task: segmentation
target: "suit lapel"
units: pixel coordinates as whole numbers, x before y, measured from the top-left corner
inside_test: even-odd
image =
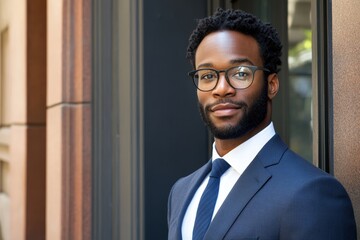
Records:
[[[204,239],[223,239],[228,230],[236,219],[251,199],[261,188],[267,181],[271,176],[258,161],[253,161],[246,171],[239,179],[231,191],[221,207],[210,225],[207,233]]]
[[[282,155],[287,148],[287,147],[281,140],[276,134],[264,147],[253,161],[244,172],[236,183],[217,213],[209,227],[204,239],[223,239],[225,235],[231,227],[234,222],[241,213],[248,203],[253,197],[268,181],[271,177],[271,175],[266,169],[266,167],[276,164],[279,162]]]
[[[211,169],[211,159],[209,162],[197,171],[194,174],[190,180],[188,184],[189,187],[185,190],[183,194],[184,194],[183,200],[179,205],[181,209],[177,224],[176,233],[177,238],[175,239],[182,239],[181,231],[183,219],[187,209],[195,193],[203,181],[206,176],[207,176]]]

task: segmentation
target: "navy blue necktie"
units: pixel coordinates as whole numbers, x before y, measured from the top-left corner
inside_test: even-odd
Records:
[[[215,205],[217,198],[219,189],[220,177],[230,166],[225,160],[219,158],[213,161],[209,181],[201,197],[196,216],[193,232],[193,240],[203,240],[205,234],[210,224],[214,210]]]

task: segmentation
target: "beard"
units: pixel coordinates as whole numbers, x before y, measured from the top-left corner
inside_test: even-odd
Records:
[[[230,125],[220,128],[215,126],[210,117],[209,111],[213,104],[204,108],[203,104],[198,104],[200,112],[202,119],[214,136],[215,138],[222,139],[231,139],[238,138],[243,136],[251,130],[258,126],[265,118],[267,114],[267,106],[268,98],[267,94],[269,85],[265,84],[259,97],[257,98],[252,106],[248,106],[245,102],[241,101],[233,101],[229,99],[224,99],[215,103],[215,104],[224,103],[230,103],[238,105],[244,112],[243,116],[238,122],[235,126],[228,124]]]

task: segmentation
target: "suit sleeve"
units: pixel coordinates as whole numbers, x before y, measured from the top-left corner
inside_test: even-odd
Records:
[[[168,239],[171,240],[179,239],[178,232],[178,224],[180,211],[180,207],[177,203],[177,202],[179,198],[179,187],[178,187],[180,180],[178,180],[173,186],[170,192],[168,199],[167,217],[168,229]]]
[[[167,218],[168,228],[170,224],[171,214],[171,208],[172,194],[174,186],[173,186],[169,194],[168,198],[167,213]]]
[[[280,239],[293,240],[301,240],[305,239],[310,240],[357,240],[356,226],[351,202],[345,190],[339,182],[335,178],[328,176],[323,176],[307,183],[294,194],[282,219],[280,234]]]

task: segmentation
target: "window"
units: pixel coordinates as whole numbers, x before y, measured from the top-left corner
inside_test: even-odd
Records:
[[[310,16],[311,10],[311,5],[310,0],[288,0],[288,58],[289,74],[288,79],[290,84],[289,87],[289,113],[290,135],[289,143],[291,148],[296,152],[303,156],[307,160],[312,161],[313,156],[312,145],[313,144],[312,131],[313,124],[312,123],[312,36]]]
[[[276,130],[288,144],[290,148],[302,156],[309,161],[313,163],[313,103],[312,88],[313,84],[312,77],[312,52],[311,9],[311,0],[273,0],[270,5],[268,0],[256,0],[252,1],[238,0],[210,0],[209,7],[211,13],[215,11],[218,7],[227,8],[240,9],[254,14],[265,22],[269,22],[278,30],[283,46],[282,66],[279,74],[280,82],[280,90],[274,101],[273,114],[273,119]]]

